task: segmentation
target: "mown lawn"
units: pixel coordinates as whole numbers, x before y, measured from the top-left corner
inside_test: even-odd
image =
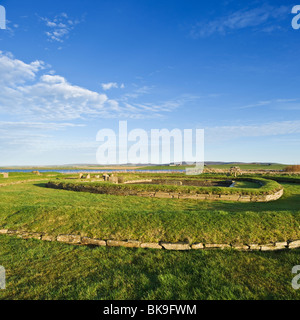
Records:
[[[27,231],[44,232],[55,235],[69,233],[95,237],[103,239],[154,241],[183,241],[211,243],[267,243],[271,241],[283,241],[300,239],[300,184],[283,184],[285,191],[283,198],[277,201],[268,203],[246,203],[164,199],[143,198],[131,196],[126,197],[109,195],[102,195],[44,188],[44,182],[33,182],[19,185],[8,186],[0,188],[0,228],[19,229]]]
[[[220,251],[203,251],[175,252],[117,248],[96,248],[80,247],[56,243],[49,243],[33,240],[23,240],[4,236],[0,236],[0,264],[6,268],[7,278],[7,289],[0,291],[0,299],[108,299],[120,300],[153,299],[193,299],[197,300],[206,299],[291,299],[295,300],[300,298],[300,291],[293,290],[291,283],[294,276],[291,271],[294,266],[299,264],[299,250],[291,251],[264,253],[260,252],[238,252],[230,250]]]

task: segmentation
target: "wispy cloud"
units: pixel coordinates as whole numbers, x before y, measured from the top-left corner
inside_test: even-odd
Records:
[[[248,28],[256,28],[260,26],[262,31],[267,32],[271,32],[275,30],[278,30],[279,26],[278,27],[277,22],[287,17],[290,12],[291,8],[288,6],[284,6],[276,7],[268,5],[263,6],[258,8],[252,9],[246,9],[237,11],[225,16],[215,19],[211,21],[203,21],[199,22],[193,27],[191,31],[191,35],[196,38],[201,37],[207,37],[213,34],[220,34],[224,35],[235,30],[238,30]]]
[[[239,109],[259,108],[266,107],[270,107],[278,109],[287,109],[285,110],[294,109],[300,109],[300,100],[298,99],[270,99],[272,100],[267,100],[255,102],[256,103],[246,105],[238,108]]]
[[[117,89],[119,88],[124,89],[125,87],[125,85],[124,84],[120,84],[120,86],[118,83],[114,82],[110,82],[108,83],[102,83],[101,85],[103,90],[106,91],[110,90],[114,88]]]
[[[147,95],[150,91],[150,87],[145,87],[137,88],[134,92],[134,97],[129,94],[122,94],[120,99],[111,99],[107,94],[90,90],[70,83],[67,79],[48,70],[49,66],[45,63],[39,60],[29,63],[16,59],[10,54],[5,54],[0,51],[0,114],[5,115],[14,115],[15,119],[23,121],[70,121],[78,119],[105,118],[115,118],[119,117],[134,118],[148,118],[161,116],[165,112],[167,112],[188,102],[190,98],[181,96],[179,98],[162,102],[158,104],[143,101],[143,95]],[[117,87],[123,88],[122,84]],[[137,96],[142,98],[137,100]]]
[[[41,19],[45,24],[48,30],[46,33],[47,36],[49,41],[63,43],[65,39],[69,37],[70,32],[75,28],[75,26],[81,22],[80,20],[76,20],[69,18],[67,14],[66,13],[62,13],[58,15],[57,15],[52,19],[46,17],[42,17]]]
[[[7,130],[12,129],[25,130],[30,129],[30,130],[34,129],[39,130],[51,130],[49,131],[57,130],[61,130],[66,128],[77,127],[82,127],[86,126],[83,124],[63,123],[55,123],[35,122],[22,122],[4,121],[0,121],[0,130]]]
[[[300,134],[300,120],[294,121],[284,121],[274,122],[257,125],[249,125],[231,126],[211,127],[205,129],[206,138],[208,142],[219,142],[248,137],[259,137],[276,136],[294,134]]]

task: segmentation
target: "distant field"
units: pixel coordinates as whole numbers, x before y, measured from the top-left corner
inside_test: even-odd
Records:
[[[219,169],[228,169],[234,166],[238,166],[239,167],[243,170],[283,170],[285,169],[287,165],[278,164],[266,165],[247,164],[225,164],[223,165],[209,165],[209,167]]]
[[[238,166],[243,170],[281,170],[285,169],[287,165],[277,164],[268,165],[248,164],[223,164],[221,165],[210,165],[206,166],[209,168],[222,169],[229,169],[234,166]],[[186,168],[190,168],[194,166],[174,166],[176,167],[170,166],[149,166],[147,167],[143,167],[139,169],[146,170],[185,170]]]

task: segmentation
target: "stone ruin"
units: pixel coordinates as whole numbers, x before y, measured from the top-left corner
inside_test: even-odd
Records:
[[[41,175],[39,171],[32,171],[32,175],[33,174],[40,176]]]
[[[119,182],[118,177],[111,176],[109,179],[110,184],[111,183],[118,184]]]
[[[110,176],[107,174],[103,174],[103,180],[105,181],[109,181]]]
[[[79,173],[79,179],[91,179],[91,175],[89,174]]]
[[[112,183],[116,184],[125,182],[123,177],[118,177],[113,175],[115,174],[108,175],[110,174],[103,174],[102,178],[103,180],[103,181]],[[91,174],[83,173],[79,173],[79,179],[91,179]],[[95,178],[95,179],[99,179],[101,178],[100,175],[96,175]]]
[[[0,173],[0,175],[2,175],[4,179],[5,177],[5,179],[9,178],[9,173]]]
[[[236,167],[231,167],[229,171],[229,174],[233,176],[233,174],[235,178],[236,177],[239,175],[242,175],[242,169],[241,171],[240,167],[234,166]]]
[[[115,174],[107,175],[109,174],[104,174],[103,176],[103,180],[107,182],[118,184],[119,182],[119,178],[115,176],[113,175]]]

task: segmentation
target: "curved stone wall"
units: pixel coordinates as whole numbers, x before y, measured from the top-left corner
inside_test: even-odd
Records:
[[[80,185],[65,184],[57,182],[50,182],[46,185],[48,188],[61,189],[79,192],[103,193],[107,194],[129,196],[149,197],[156,198],[179,199],[207,200],[216,201],[225,201],[248,202],[266,202],[275,201],[281,198],[285,190],[275,190],[272,194],[252,195],[244,195],[232,193],[230,194],[216,194],[208,193],[204,194],[192,193],[170,192],[158,191],[151,191],[129,190],[119,190],[116,192],[110,192],[109,188],[103,191],[99,191],[98,187]]]
[[[0,235],[16,236],[23,239],[33,239],[51,242],[59,242],[74,245],[113,247],[136,248],[165,250],[178,251],[201,250],[210,250],[217,249],[221,250],[228,249],[232,249],[240,251],[273,251],[291,249],[296,249],[300,248],[300,240],[281,242],[272,242],[265,244],[222,244],[200,243],[195,243],[191,244],[183,242],[175,243],[163,242],[163,241],[156,243],[149,243],[133,240],[104,240],[79,236],[81,235],[61,235],[55,236],[44,233],[38,233],[22,231],[10,230],[5,229],[3,230],[0,229]]]

